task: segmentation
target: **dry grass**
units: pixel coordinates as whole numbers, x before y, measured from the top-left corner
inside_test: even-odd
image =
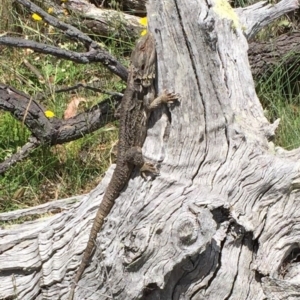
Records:
[[[0,178],[0,212],[36,205],[51,200],[88,192],[98,184],[112,160],[111,150],[117,139],[117,124],[108,124],[107,126],[79,140],[50,148],[44,147],[35,150],[29,158],[13,167]],[[51,92],[59,85],[70,86],[79,82],[88,83],[95,80],[100,82],[102,90],[119,91],[124,87],[124,83],[111,74],[99,64],[81,65],[25,50],[14,48],[1,47],[0,52],[0,82],[10,85],[32,96],[42,91]],[[33,22],[29,13],[15,7],[11,8],[11,1],[5,0],[0,9],[0,34],[6,32],[50,44],[59,44],[63,47],[78,51],[82,50],[81,45],[67,39],[59,32],[54,30],[50,35],[49,28],[42,23]],[[0,162],[16,151],[26,143],[30,133],[24,126],[17,121],[8,113],[0,112]],[[89,91],[81,90],[73,94],[52,94],[42,104],[48,109],[53,111],[57,117],[62,117],[72,97],[83,97],[87,100],[79,106],[79,111],[86,109],[101,101],[102,95]],[[25,59],[39,72],[39,76],[24,64]],[[110,48],[113,53],[115,48]]]

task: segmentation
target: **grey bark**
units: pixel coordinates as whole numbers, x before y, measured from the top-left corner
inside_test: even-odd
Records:
[[[92,32],[101,36],[108,36],[112,38],[119,39],[137,38],[143,29],[143,26],[139,23],[140,18],[132,14],[142,10],[145,14],[145,1],[127,1],[123,7],[123,11],[119,11],[112,9],[106,9],[96,6],[85,0],[70,0],[65,3],[65,5],[71,12],[80,17],[80,27],[86,27]],[[70,22],[77,23],[76,18],[70,18]],[[131,11],[131,14],[127,13]]]
[[[300,39],[300,32],[295,32],[291,34],[284,34],[275,39],[271,41],[259,42],[251,42],[249,45],[249,49],[248,54],[251,67],[252,75],[257,78],[262,75],[267,76],[271,74],[278,65],[283,66],[291,73],[299,68]]]
[[[181,104],[154,114],[143,149],[148,160],[160,163],[160,176],[153,180],[145,180],[134,174],[112,210],[103,229],[98,236],[97,251],[82,278],[75,299],[214,299],[300,299],[300,272],[298,262],[300,232],[299,169],[300,150],[286,151],[273,145],[269,140],[275,133],[278,121],[271,125],[267,120],[255,91],[247,55],[248,39],[255,35],[259,29],[287,12],[298,8],[298,3],[293,0],[284,0],[277,4],[258,3],[244,9],[237,9],[238,20],[226,1],[209,2],[194,0],[152,0],[148,5],[148,15],[151,31],[155,36],[157,43],[159,78],[158,90],[169,89],[181,94]],[[67,299],[70,283],[79,264],[94,216],[112,173],[112,166],[102,182],[71,209],[62,213],[0,231],[0,299],[16,296],[20,299]]]

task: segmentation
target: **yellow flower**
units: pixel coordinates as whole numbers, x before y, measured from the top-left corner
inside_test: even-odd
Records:
[[[48,110],[44,112],[45,116],[48,118],[53,118],[55,115],[52,111]]]
[[[141,32],[141,36],[143,36],[147,34],[147,29],[145,29]]]
[[[48,10],[48,14],[52,14],[54,12],[54,8],[53,7],[49,7]]]
[[[33,13],[32,16],[31,16],[34,21],[41,21],[42,19],[42,17],[35,13]]]
[[[145,27],[147,26],[147,17],[142,17],[144,18],[140,18],[139,22],[141,22],[139,23]]]
[[[142,19],[141,17],[139,21],[140,23],[143,27],[146,27],[146,28],[142,30],[141,35],[142,36],[143,36],[147,34],[147,17],[143,17]]]

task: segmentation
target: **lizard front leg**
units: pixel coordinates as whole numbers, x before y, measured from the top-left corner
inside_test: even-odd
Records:
[[[179,95],[172,92],[169,92],[165,90],[149,104],[148,109],[150,111],[155,109],[162,104],[174,103],[174,101],[178,100],[179,96]]]

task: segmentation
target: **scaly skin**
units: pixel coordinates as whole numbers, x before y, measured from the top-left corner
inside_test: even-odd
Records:
[[[75,288],[81,277],[88,263],[94,249],[98,232],[101,230],[104,220],[108,215],[120,193],[124,189],[135,166],[139,167],[142,172],[151,172],[157,175],[157,170],[152,164],[144,162],[141,150],[143,144],[146,137],[147,125],[147,121],[151,110],[163,103],[173,102],[178,98],[176,94],[164,92],[160,97],[155,98],[155,82],[156,63],[155,40],[151,33],[146,33],[148,34],[138,40],[137,44],[131,55],[131,63],[127,83],[127,87],[121,103],[121,110],[118,149],[116,167],[112,177],[96,215],[84,253],[83,258],[75,277],[68,300],[73,300]]]

